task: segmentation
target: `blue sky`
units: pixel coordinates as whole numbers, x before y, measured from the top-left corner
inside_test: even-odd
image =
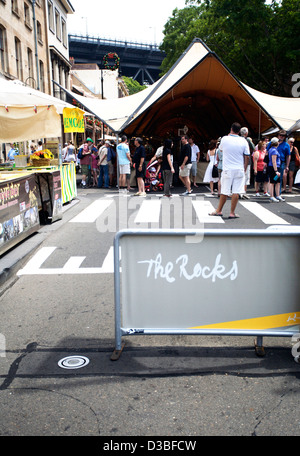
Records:
[[[112,39],[125,40],[146,43],[153,43],[160,44],[163,39],[163,28],[168,19],[176,7],[180,9],[185,8],[185,0],[109,0],[105,2],[97,0],[69,0],[75,10],[74,15],[68,15],[68,33],[86,35],[87,30],[89,35]]]

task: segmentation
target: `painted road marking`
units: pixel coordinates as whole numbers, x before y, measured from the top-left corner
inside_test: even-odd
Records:
[[[286,203],[294,207],[299,210],[300,210],[300,203]]]
[[[103,262],[102,267],[87,267],[89,268],[80,267],[83,261],[86,257],[83,256],[79,257],[70,257],[69,259],[62,268],[41,268],[42,264],[49,258],[51,254],[55,251],[56,247],[42,247],[25,266],[25,267],[17,272],[17,276],[32,275],[63,275],[86,274],[109,274],[114,273],[114,248],[111,246]]]
[[[208,201],[194,201],[193,199],[192,203],[200,223],[224,224],[226,222],[221,218],[223,217],[215,216],[209,216],[209,214],[215,211],[215,210],[212,204]]]
[[[269,210],[260,205],[259,203],[255,202],[241,202],[238,204],[240,204],[262,221],[263,223],[271,225],[273,224],[278,225],[289,225],[289,223]],[[271,203],[275,205],[280,203]]]
[[[97,219],[98,217],[102,215],[107,208],[113,203],[113,201],[108,199],[101,199],[97,200],[92,203],[80,213],[69,222],[74,223],[94,223]]]
[[[147,201],[143,201],[143,202],[134,221],[134,223],[157,223],[159,222],[161,207],[161,201],[159,200],[151,200]]]

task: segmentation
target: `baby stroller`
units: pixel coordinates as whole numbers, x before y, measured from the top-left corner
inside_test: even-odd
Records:
[[[160,169],[157,175],[157,171],[159,164],[158,160],[154,162],[152,163],[146,168],[145,181],[145,190],[146,192],[150,192],[163,191],[162,175]]]

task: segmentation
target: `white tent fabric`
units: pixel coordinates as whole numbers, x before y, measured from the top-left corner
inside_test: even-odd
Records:
[[[171,104],[176,95],[183,98],[193,87],[193,95],[197,92],[205,95],[209,93],[210,98],[216,96],[220,103],[224,102],[225,96],[230,97],[228,104],[237,103],[236,107],[241,113],[248,112],[248,117],[255,126],[256,133],[261,134],[261,130],[257,126],[259,122],[259,116],[263,114],[265,127],[262,131],[272,128],[282,128],[287,130],[299,120],[300,106],[300,98],[285,98],[273,96],[260,92],[245,85],[236,78],[217,56],[199,39],[195,39],[166,75],[145,90],[137,94],[115,100],[103,100],[86,98],[67,91],[72,97],[76,99],[116,133],[128,130],[130,132],[136,131],[136,126],[140,123],[140,130],[150,122],[155,108],[160,109],[167,103]],[[226,110],[222,117],[227,117]],[[163,114],[167,117],[167,111]],[[216,114],[212,112],[212,117]]]
[[[89,110],[103,122],[111,128],[115,132],[120,132],[128,122],[134,119],[143,112],[163,94],[171,88],[175,84],[189,71],[204,57],[207,55],[208,51],[202,43],[197,42],[181,57],[167,74],[146,89],[142,91],[130,96],[112,100],[91,99],[76,94],[70,91],[63,89],[81,103],[85,108]]]
[[[10,81],[0,78],[0,106],[45,106],[54,105],[58,113],[62,115],[64,107],[74,108],[74,106],[59,99],[50,95],[49,95],[25,85],[25,84],[18,80],[14,80]]]
[[[19,80],[9,81],[0,77],[0,142],[5,143],[19,141],[23,141],[38,137],[49,138],[56,137],[60,137],[62,132],[62,127],[60,115],[63,114],[64,107],[74,108],[74,106],[59,99],[27,86]]]
[[[156,84],[151,86],[152,90],[147,98],[145,97],[142,104],[132,115],[129,121],[136,118],[144,112],[160,98],[169,91],[188,73],[192,70],[192,68],[208,55],[209,51],[200,41],[195,41],[191,47],[180,57],[167,74],[162,77]],[[127,125],[130,122],[126,122]]]
[[[250,94],[257,100],[276,121],[280,125],[282,129],[289,130],[293,125],[299,118],[300,112],[300,98],[293,98],[279,97],[263,93],[249,87],[243,84]]]
[[[288,129],[288,134],[292,133],[293,132],[300,131],[300,118],[297,122]]]
[[[24,141],[34,138],[39,137],[47,138],[58,137],[61,135],[61,119],[54,106],[25,106],[12,106],[6,107],[0,106],[0,142],[5,143]]]
[[[115,132],[121,131],[123,125],[137,108],[152,91],[157,82],[156,83],[147,88],[142,91],[130,96],[111,100],[102,99],[85,97],[64,89],[68,94],[74,98],[93,114],[97,117],[105,124]]]

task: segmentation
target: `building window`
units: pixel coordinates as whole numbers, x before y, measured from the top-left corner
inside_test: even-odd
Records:
[[[61,29],[60,14],[58,10],[55,10],[55,21],[56,31],[56,35],[57,39],[61,41]]]
[[[6,32],[5,28],[0,25],[0,68],[3,72],[7,72],[8,71],[7,58],[7,49],[6,36]]]
[[[49,27],[51,31],[54,31],[54,18],[53,7],[53,3],[50,1],[48,1],[48,19]]]
[[[40,59],[39,64],[40,86],[40,90],[43,92],[45,92],[45,86],[44,69],[44,65],[42,61]]]
[[[35,82],[33,68],[33,54],[30,48],[27,48],[27,52],[28,68],[28,77],[26,81],[27,81],[28,85],[29,85],[34,88],[35,88]]]
[[[62,38],[63,44],[67,49],[68,43],[67,32],[67,28],[66,23],[64,19],[62,19]]]
[[[23,80],[22,58],[21,51],[21,44],[20,40],[16,37],[15,38],[15,50],[16,68],[16,75],[19,80]]]
[[[37,38],[40,44],[43,44],[42,29],[41,25],[39,21],[38,20],[36,24],[37,26]]]
[[[18,0],[11,0],[11,2],[12,12],[18,15],[19,15],[18,2]]]
[[[30,8],[29,8],[28,4],[24,3],[24,18],[25,24],[28,28],[32,29],[31,18],[30,12]]]

